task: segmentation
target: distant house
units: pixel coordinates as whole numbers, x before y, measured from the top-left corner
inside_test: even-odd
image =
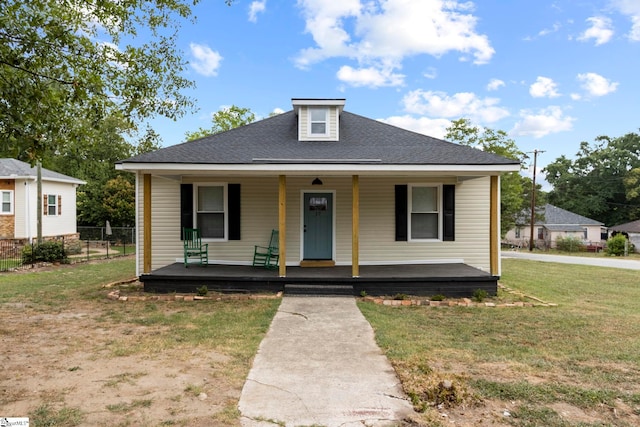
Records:
[[[290,111],[248,125],[117,162],[116,168],[135,173],[138,233],[137,268],[146,290],[154,277],[166,281],[152,289],[187,289],[176,282],[192,276],[189,287],[205,282],[212,288],[224,273],[230,276],[220,287],[250,290],[259,282],[276,287],[287,281],[315,280],[311,274],[336,277],[369,293],[375,279],[395,292],[418,292],[439,274],[458,276],[443,278],[428,290],[433,293],[471,292],[481,286],[474,278],[486,275],[494,282],[500,274],[499,182],[501,173],[520,170],[518,161],[416,133],[345,111],[345,99],[293,99]],[[200,228],[209,249],[209,269],[184,268],[181,228]],[[273,229],[279,229],[279,267],[268,274],[251,268],[255,245],[266,244]],[[420,270],[402,282],[397,275]],[[400,287],[411,279],[415,287]],[[232,270],[243,279],[232,278]],[[321,273],[311,267],[324,268]]]
[[[614,226],[609,228],[609,233],[612,235],[620,233],[624,234],[634,246],[636,252],[640,252],[640,220],[630,222]]]
[[[534,223],[534,238],[536,247],[554,248],[558,238],[570,236],[579,239],[587,246],[601,247],[606,239],[606,228],[603,223],[574,213],[547,203],[539,214],[545,218]],[[531,230],[530,223],[530,216],[527,211],[521,218],[516,226],[506,234],[504,241],[509,244],[520,247],[527,247],[529,243]]]
[[[11,239],[28,242],[37,237],[37,213],[38,205],[42,205],[42,237],[76,236],[77,232],[76,223],[76,188],[86,182],[66,175],[42,168],[42,200],[37,200],[37,168],[18,160],[4,157],[0,162],[0,194],[1,198],[0,217],[0,240]]]

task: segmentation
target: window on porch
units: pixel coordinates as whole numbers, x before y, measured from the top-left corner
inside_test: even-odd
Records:
[[[224,185],[202,185],[197,187],[197,197],[196,228],[200,229],[202,238],[214,238],[225,239],[225,190]]]
[[[410,187],[411,194],[409,200],[411,201],[410,212],[410,235],[412,240],[440,239],[440,213],[439,190],[439,186],[414,186]]]

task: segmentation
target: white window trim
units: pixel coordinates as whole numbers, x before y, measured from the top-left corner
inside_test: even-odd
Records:
[[[408,205],[408,217],[407,221],[408,227],[408,234],[407,238],[409,242],[443,242],[443,211],[442,213],[443,205],[443,184],[439,183],[416,183],[414,184],[409,184],[408,187],[409,190],[407,199]],[[412,238],[412,205],[413,199],[412,195],[414,187],[433,187],[437,189],[438,219],[438,238],[420,239],[416,239]]]
[[[47,194],[47,211],[46,216],[52,217],[59,216],[60,216],[58,206],[58,202],[60,195],[58,194]],[[54,206],[55,210],[55,214],[50,214],[49,210],[50,206]],[[50,204],[49,201],[50,197],[54,197],[54,204]]]
[[[325,107],[309,107],[308,110],[308,135],[311,137],[325,137],[330,135],[329,123],[329,108]],[[312,133],[312,125],[315,123],[325,123],[325,133]],[[316,110],[323,111],[325,116],[324,120],[320,121],[312,121],[312,112]]]
[[[0,215],[13,215],[14,213],[14,206],[15,202],[14,197],[14,191],[12,190],[1,190],[0,193],[9,193],[10,197],[10,208],[9,212],[3,212],[1,209],[1,204],[0,207]],[[4,203],[1,199],[0,203]]]
[[[193,220],[194,228],[198,228],[197,218],[198,214],[198,187],[205,187],[218,186],[223,187],[224,221],[224,237],[218,238],[203,237],[202,242],[224,242],[228,241],[229,232],[228,229],[228,221],[229,217],[228,208],[228,183],[224,182],[199,182],[197,183],[193,183]]]

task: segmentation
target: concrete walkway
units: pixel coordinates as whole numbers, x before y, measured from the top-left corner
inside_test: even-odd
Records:
[[[556,255],[533,253],[526,252],[506,251],[502,251],[502,258],[514,258],[532,260],[546,262],[587,265],[615,268],[640,270],[640,261],[615,257],[601,257],[596,258],[592,257],[585,257],[561,255]]]
[[[375,342],[373,330],[357,307],[353,297],[316,297],[286,296],[261,344],[241,394],[239,405],[243,426],[302,426],[317,425],[329,427],[338,426],[396,426],[414,411],[402,391],[394,370]]]

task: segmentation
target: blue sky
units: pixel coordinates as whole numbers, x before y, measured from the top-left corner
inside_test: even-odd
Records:
[[[275,111],[290,111],[292,98],[346,98],[345,110],[442,139],[451,120],[466,117],[478,125],[507,131],[522,151],[545,150],[538,158],[539,169],[563,154],[573,159],[581,141],[592,142],[598,135],[619,136],[640,129],[640,0],[487,0],[465,1],[441,0],[318,0],[278,1],[274,0],[236,0],[232,6],[226,6],[223,0],[205,0],[195,7],[196,24],[185,23],[179,32],[178,45],[189,64],[186,76],[196,82],[198,88],[189,94],[197,99],[198,111],[175,122],[155,119],[152,123],[167,146],[183,141],[185,132],[211,126],[211,114],[228,105],[250,108],[260,119]]]

